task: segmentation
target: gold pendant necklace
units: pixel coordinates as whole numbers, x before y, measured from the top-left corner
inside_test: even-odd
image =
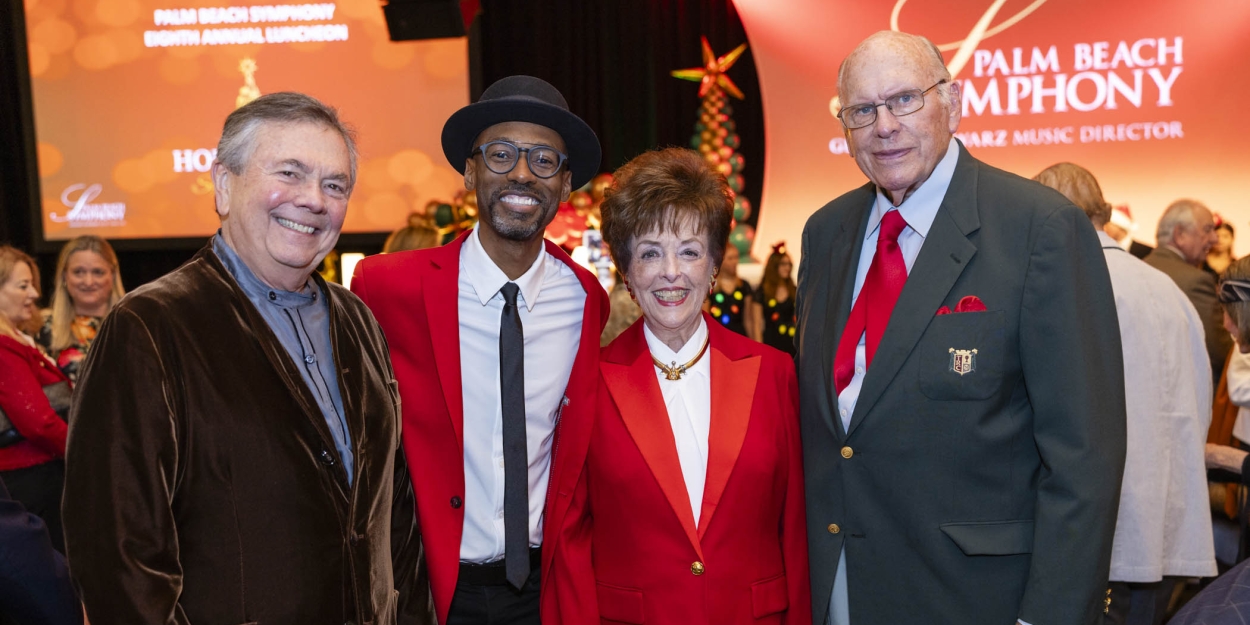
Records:
[[[666,365],[660,361],[652,353],[653,362],[665,375],[667,380],[672,381],[680,380],[683,374],[688,371],[690,367],[694,366],[704,355],[709,345],[710,332],[705,338],[702,346],[697,354],[691,360],[684,364],[679,365],[674,361],[671,365]]]

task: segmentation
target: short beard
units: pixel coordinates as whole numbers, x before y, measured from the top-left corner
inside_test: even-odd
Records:
[[[488,213],[487,217],[494,231],[500,236],[505,239],[518,242],[526,242],[534,240],[536,236],[541,237],[549,220],[546,216],[554,217],[555,212],[546,200],[542,200],[532,222],[524,222],[508,218],[506,214],[509,209],[500,207],[497,199],[510,190],[504,189],[496,192],[486,205]]]
[[[544,229],[541,218],[531,223],[522,223],[509,220],[492,210],[490,218],[493,229],[503,238],[514,241],[523,242],[531,240]]]

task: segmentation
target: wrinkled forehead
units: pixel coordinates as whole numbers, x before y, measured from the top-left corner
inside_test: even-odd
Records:
[[[249,160],[257,156],[263,161],[284,160],[295,160],[308,163],[316,162],[330,168],[347,170],[351,165],[351,148],[342,134],[330,125],[315,122],[295,121],[265,121],[258,125],[252,140],[253,146]]]
[[[850,54],[842,66],[841,84],[845,92],[840,94],[843,103],[884,97],[905,89],[923,89],[940,79],[944,68],[924,40],[910,37],[905,38],[879,37],[865,42]]]
[[[1200,206],[1196,206],[1193,212],[1195,224],[1202,230],[1214,229],[1214,216],[1208,208]]]

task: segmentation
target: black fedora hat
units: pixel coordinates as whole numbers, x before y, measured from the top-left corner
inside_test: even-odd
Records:
[[[516,121],[533,123],[556,131],[564,140],[569,157],[568,162],[572,175],[572,187],[576,189],[582,186],[598,173],[601,157],[600,144],[593,130],[581,119],[569,111],[565,98],[549,83],[531,76],[517,75],[500,79],[485,90],[477,102],[464,107],[453,114],[444,125],[441,138],[445,157],[456,170],[463,174],[476,137],[485,129],[495,124]]]

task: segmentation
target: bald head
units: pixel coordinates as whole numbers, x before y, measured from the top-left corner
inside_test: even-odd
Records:
[[[855,67],[855,63],[871,58],[871,53],[885,52],[892,55],[911,58],[933,76],[933,82],[942,79],[950,80],[951,76],[946,67],[945,62],[937,46],[925,37],[891,30],[883,30],[875,33],[864,40],[844,59],[839,70],[837,86],[839,95],[845,94],[847,74]],[[849,104],[843,96],[842,105]]]
[[[882,31],[871,36],[857,46],[843,63],[838,79],[842,110],[852,107],[873,115],[871,123],[864,125],[861,120],[849,125],[840,115],[850,154],[866,175],[897,207],[924,183],[947,153],[961,117],[961,99],[960,84],[953,82],[937,48],[924,37],[891,31]]]

